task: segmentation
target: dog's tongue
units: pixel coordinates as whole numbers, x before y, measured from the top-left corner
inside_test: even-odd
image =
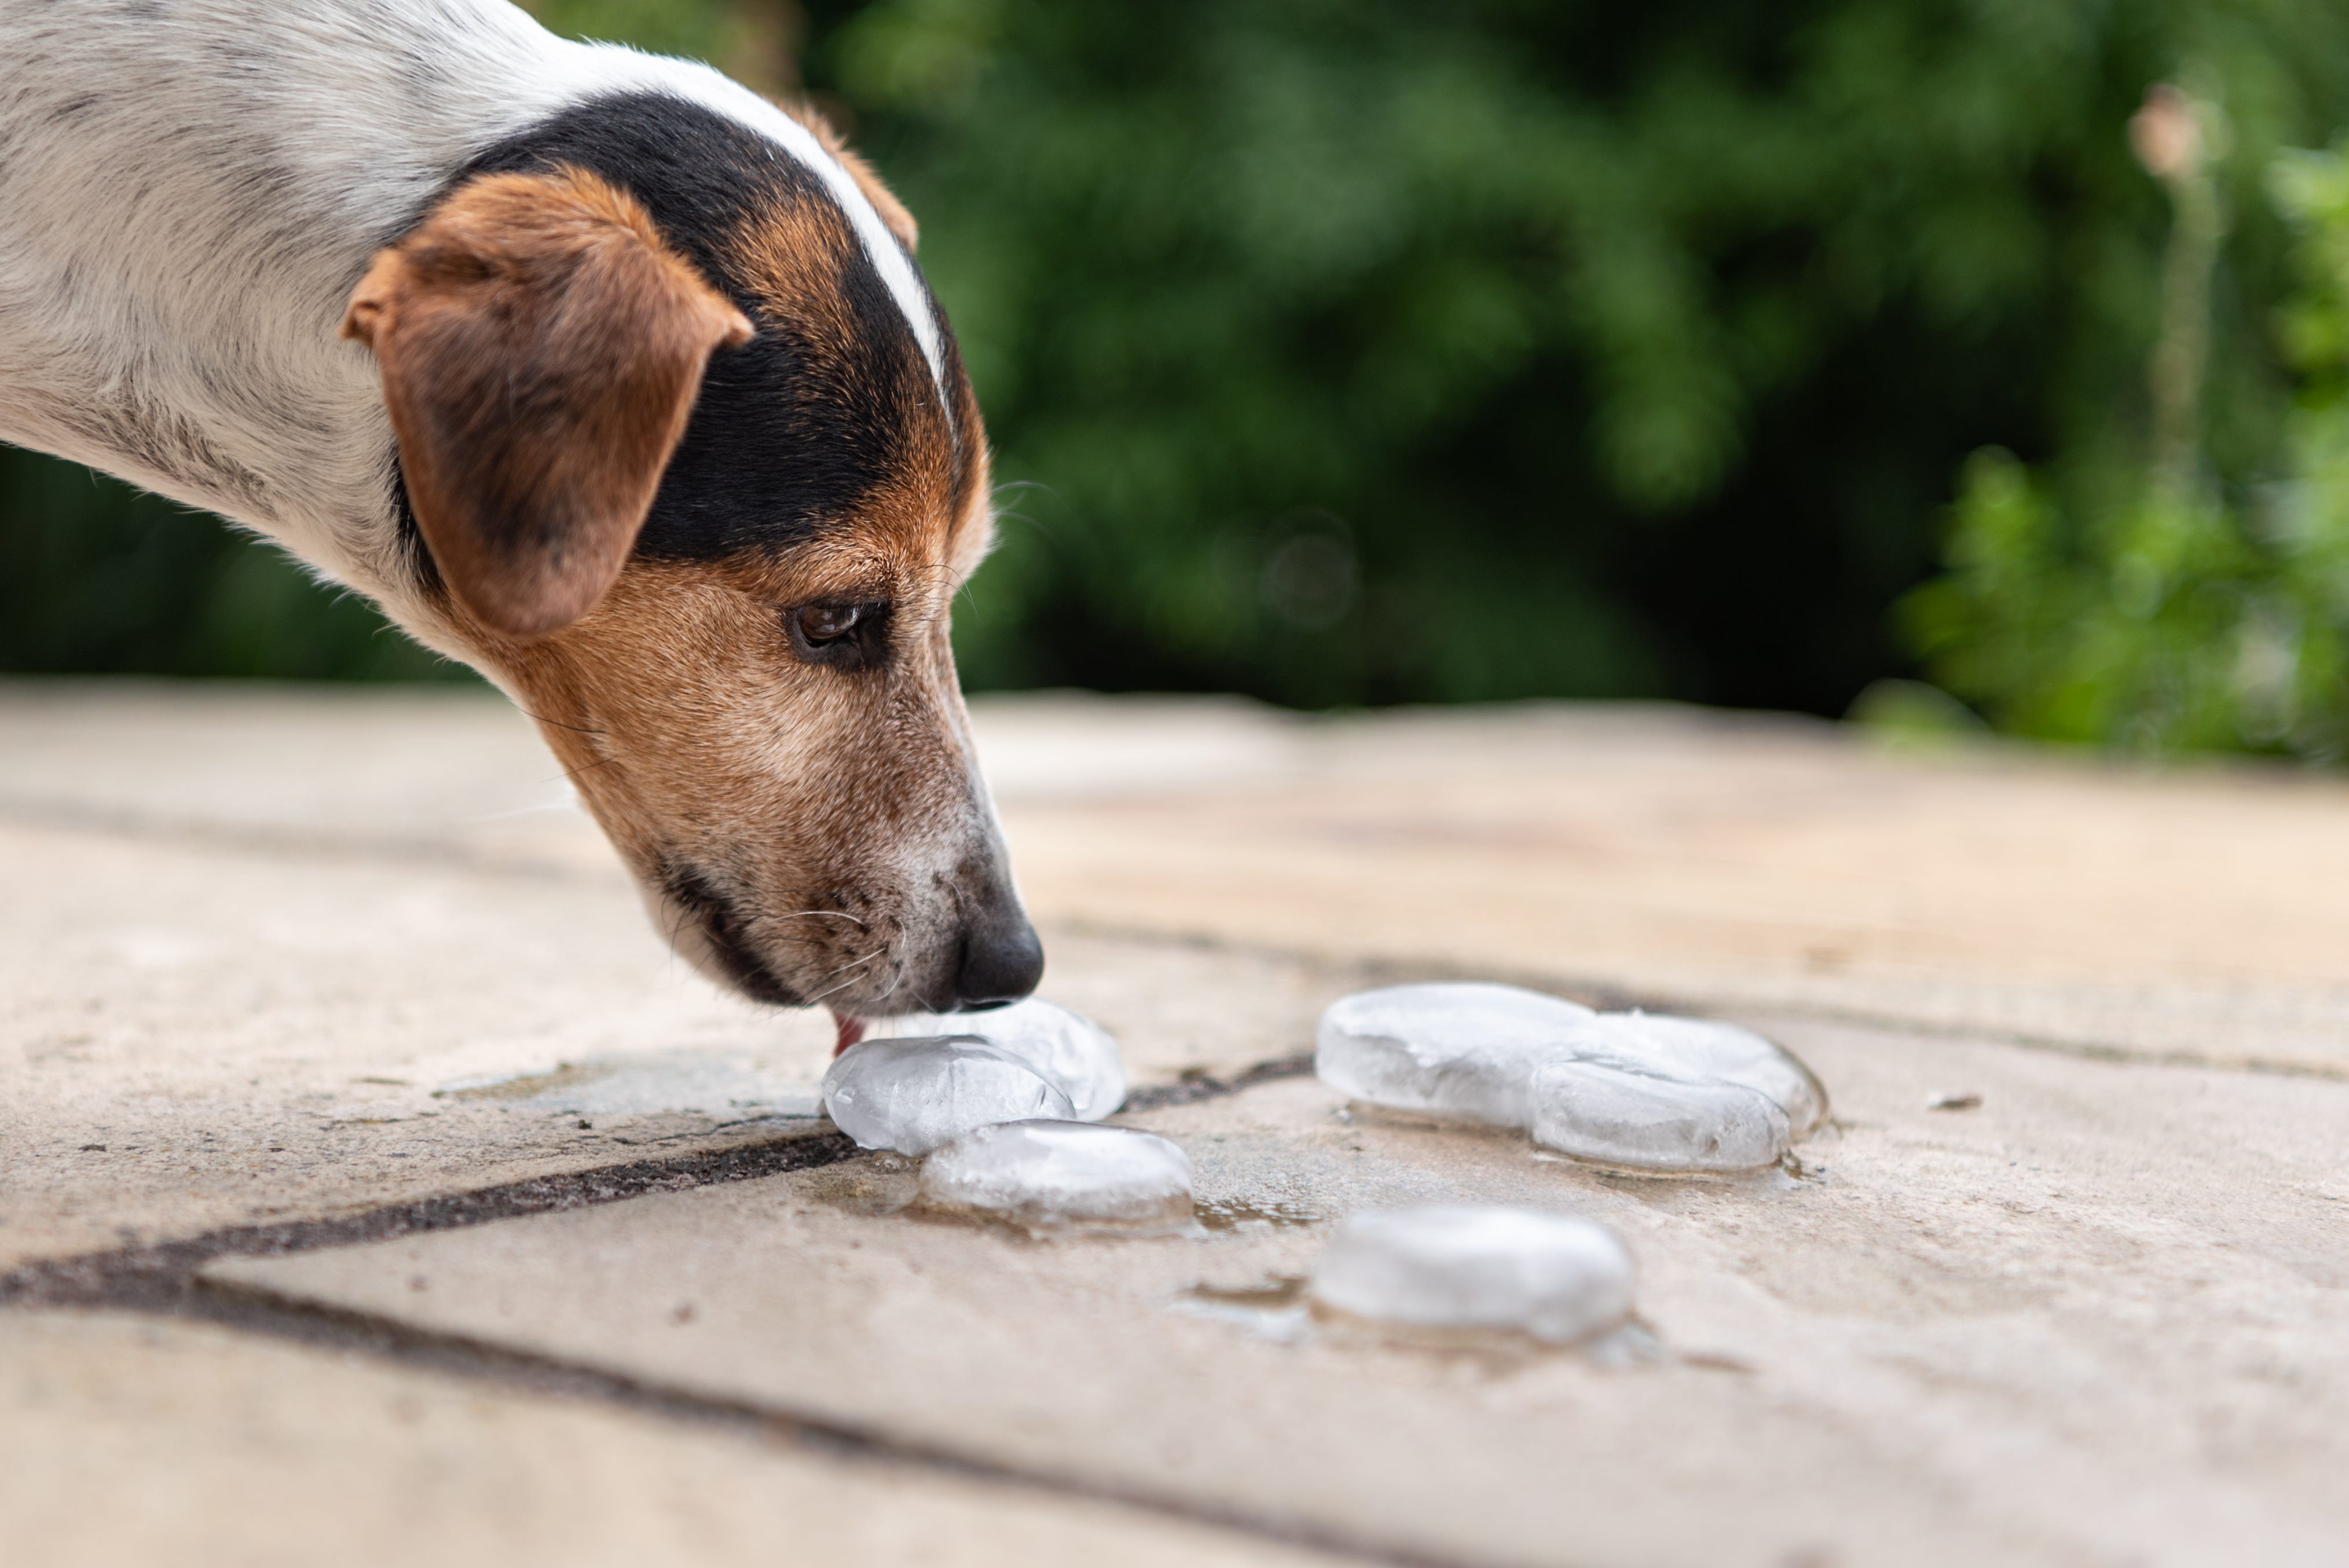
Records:
[[[834,1011],[836,1032],[835,1056],[843,1053],[850,1047],[857,1044],[864,1037],[868,1026],[865,1020],[850,1014]]]

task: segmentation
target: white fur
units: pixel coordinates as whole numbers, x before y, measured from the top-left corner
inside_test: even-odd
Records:
[[[499,0],[0,0],[0,439],[64,455],[270,535],[322,574],[367,591],[424,639],[450,651],[398,566],[388,464],[393,443],[372,357],[336,335],[347,296],[374,252],[411,224],[449,176],[474,153],[585,98],[617,89],[654,88],[688,99],[748,126],[818,174],[859,234],[937,376],[942,348],[931,306],[908,258],[850,176],[802,125],[707,67],[555,38]]]

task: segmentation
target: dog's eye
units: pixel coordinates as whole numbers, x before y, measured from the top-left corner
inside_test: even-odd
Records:
[[[799,606],[783,611],[782,619],[793,651],[801,659],[844,670],[861,670],[877,664],[886,649],[885,631],[890,606],[885,601],[856,604],[822,603]]]
[[[820,645],[844,636],[855,627],[861,616],[861,606],[814,605],[802,607],[792,612],[800,638],[812,645]]]

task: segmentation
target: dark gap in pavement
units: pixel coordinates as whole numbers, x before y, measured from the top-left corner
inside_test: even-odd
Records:
[[[544,1176],[484,1189],[407,1201],[336,1218],[231,1227],[190,1238],[26,1263],[0,1277],[0,1303],[11,1305],[110,1307],[170,1312],[191,1286],[195,1272],[218,1257],[283,1255],[381,1241],[410,1234],[464,1228],[501,1220],[599,1205],[649,1194],[763,1178],[833,1163],[859,1152],[844,1134],[800,1134],[760,1144]]]

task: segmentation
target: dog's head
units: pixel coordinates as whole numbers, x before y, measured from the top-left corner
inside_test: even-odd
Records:
[[[864,1014],[985,1006],[1027,994],[1042,957],[1012,886],[967,727],[947,636],[950,599],[988,548],[991,530],[986,441],[953,341],[913,269],[911,222],[856,161],[829,145],[827,167],[679,103],[604,105],[482,161],[373,265],[351,297],[345,332],[370,345],[379,366],[435,627],[521,699],[637,878],[656,919],[680,953],[753,998]]]

